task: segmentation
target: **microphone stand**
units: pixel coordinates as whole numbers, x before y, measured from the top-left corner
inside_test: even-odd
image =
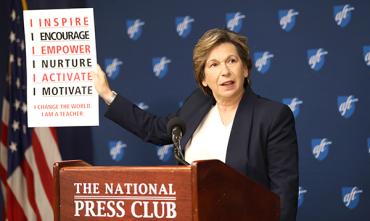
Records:
[[[174,145],[174,156],[178,163],[182,164],[183,165],[190,165],[185,159],[185,158],[181,150],[181,146],[180,141],[182,137],[182,132],[180,132],[177,136],[176,133],[172,133],[172,138]]]

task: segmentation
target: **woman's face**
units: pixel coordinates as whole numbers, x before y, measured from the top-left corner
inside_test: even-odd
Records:
[[[211,89],[214,97],[217,101],[225,101],[234,99],[242,95],[244,90],[243,86],[245,78],[248,76],[248,69],[244,65],[241,59],[238,54],[236,47],[231,43],[222,43],[211,50],[205,64],[204,72],[205,74],[204,80],[202,81],[202,85]]]

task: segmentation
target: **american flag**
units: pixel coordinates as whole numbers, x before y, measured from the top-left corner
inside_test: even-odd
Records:
[[[7,75],[3,101],[0,150],[0,166],[1,188],[4,202],[0,205],[6,213],[0,219],[11,221],[36,220],[51,221],[54,219],[52,206],[53,200],[52,191],[52,168],[53,162],[60,161],[61,158],[57,142],[57,137],[55,129],[51,128],[27,128],[26,79],[26,64],[23,21],[22,7],[27,10],[25,0],[21,4],[20,0],[13,0],[11,6],[10,12],[9,59],[9,67]]]

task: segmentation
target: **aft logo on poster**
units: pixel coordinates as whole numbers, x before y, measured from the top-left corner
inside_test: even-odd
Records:
[[[260,74],[265,74],[269,69],[271,65],[271,61],[274,56],[273,54],[267,51],[263,51],[265,52],[255,52],[254,54],[255,66],[258,72],[262,73]]]
[[[127,29],[127,33],[130,39],[135,40],[139,39],[139,38],[142,34],[143,27],[145,23],[139,19],[134,19],[136,20],[128,20],[126,21]]]
[[[304,201],[304,197],[307,192],[307,190],[300,186],[299,185],[299,189],[298,202],[298,207],[301,207]]]
[[[240,32],[240,31],[242,27],[242,19],[246,18],[245,17],[241,12],[237,12],[233,13],[226,13],[226,25],[229,30],[236,32]]]
[[[370,46],[364,46],[363,49],[363,53],[365,64],[370,67]]]
[[[308,63],[311,69],[318,71],[322,68],[325,62],[325,55],[326,55],[329,53],[322,48],[318,48],[320,49],[311,49],[307,50],[307,53]]]
[[[357,207],[359,203],[360,199],[360,193],[364,192],[356,186],[353,187],[342,187],[342,200],[345,206],[350,209],[353,209]]]
[[[293,112],[294,118],[297,118],[300,112],[300,105],[303,104],[303,101],[298,99],[299,98],[293,97],[295,98],[286,98],[282,99],[282,103],[286,104],[291,110]]]
[[[352,12],[354,9],[354,7],[352,7],[348,4],[344,5],[334,6],[333,11],[334,19],[337,25],[343,28],[344,27],[348,25],[351,20]]]
[[[160,160],[164,162],[167,162],[171,157],[172,156],[173,144],[169,144],[171,145],[167,145],[159,146],[157,148],[157,155]]]
[[[108,77],[113,80],[117,78],[117,77],[120,73],[120,66],[124,63],[117,58],[108,58],[104,60],[105,67],[105,71]]]
[[[320,161],[324,160],[328,155],[329,151],[329,145],[333,144],[331,143],[333,142],[326,138],[320,139],[321,138],[316,138],[311,140],[311,144],[312,152],[315,158]]]
[[[280,10],[278,11],[279,23],[281,27],[284,31],[288,32],[292,30],[296,23],[296,16],[300,13],[293,9],[290,9],[286,10]]]
[[[156,77],[160,79],[162,79],[167,74],[168,70],[168,64],[171,63],[171,60],[166,57],[155,57],[157,58],[153,58],[152,61],[153,71]]]
[[[352,95],[348,96],[338,96],[337,101],[339,113],[340,113],[342,117],[346,118],[350,118],[353,114],[355,110],[355,102],[357,102],[360,100]]]
[[[120,140],[116,141],[114,140],[110,140],[108,146],[109,144],[109,152],[112,159],[113,160],[118,162],[118,161],[122,160],[122,159],[124,155],[124,150],[127,146],[128,145],[124,143]]]
[[[177,17],[175,18],[176,30],[179,36],[183,38],[186,38],[190,33],[192,29],[192,24],[195,20],[189,16],[184,16],[186,17]]]

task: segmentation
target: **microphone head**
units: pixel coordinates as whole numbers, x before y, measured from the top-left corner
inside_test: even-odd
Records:
[[[172,135],[172,131],[175,127],[179,127],[181,130],[183,135],[184,133],[185,135],[186,127],[185,123],[182,119],[178,117],[173,117],[172,120],[171,118],[167,124],[167,130],[168,134]]]

